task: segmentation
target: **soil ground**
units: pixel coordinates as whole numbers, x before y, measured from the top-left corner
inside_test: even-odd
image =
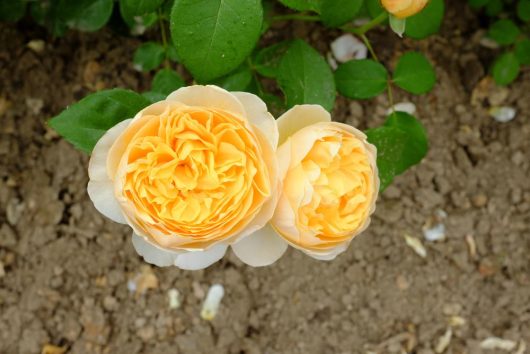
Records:
[[[94,89],[117,87],[146,90],[152,77],[134,71],[131,58],[140,40],[120,37],[107,30],[91,34],[69,33],[63,38],[54,39],[29,23],[0,26],[0,353],[39,353],[47,343],[68,347],[68,353],[157,353],[432,353],[449,327],[453,333],[445,353],[502,353],[506,351],[480,349],[480,342],[491,335],[530,345],[530,72],[526,70],[508,90],[484,90],[484,81],[492,52],[479,46],[478,22],[461,2],[451,1],[441,35],[419,42],[397,40],[389,31],[370,33],[377,51],[390,68],[403,50],[416,49],[426,53],[435,65],[439,83],[431,93],[417,98],[396,90],[396,102],[411,100],[429,133],[431,148],[426,160],[402,176],[382,195],[370,228],[333,262],[319,262],[291,249],[273,266],[256,269],[247,267],[231,255],[204,271],[189,272],[171,268],[148,268],[158,281],[144,295],[129,291],[128,282],[146,269],[130,243],[130,228],[106,220],[93,207],[86,194],[88,158],[46,128],[46,120]],[[382,123],[388,103],[383,95],[375,100],[352,103],[339,99],[334,116],[364,129]],[[272,31],[278,37],[291,33],[307,38],[324,53],[336,33],[314,25],[293,24]],[[226,293],[217,317],[210,323],[198,316],[205,293],[213,283],[223,284]],[[422,230],[440,210],[446,211],[446,239],[435,243],[423,240]],[[486,114],[491,103],[513,106],[518,112],[516,119],[500,124]],[[422,259],[405,243],[404,234],[422,239],[428,254]],[[169,309],[167,293],[172,287],[179,290],[183,302],[179,309]],[[31,39],[45,39],[45,51],[36,53],[25,46]]]

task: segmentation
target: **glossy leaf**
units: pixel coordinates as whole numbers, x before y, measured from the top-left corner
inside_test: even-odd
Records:
[[[277,76],[278,83],[285,95],[288,107],[291,107],[297,104],[319,104],[329,111],[333,108],[336,94],[335,89],[335,85],[332,72],[325,59],[314,49],[302,40],[294,40],[280,62],[278,69]]]
[[[114,0],[84,0],[80,1],[63,1],[59,8],[60,15],[65,22],[69,27],[88,32],[97,31],[105,25],[111,17],[114,3]]]
[[[254,58],[253,63],[255,69],[260,75],[271,78],[275,78],[277,76],[277,72],[279,64],[282,58],[285,53],[289,48],[291,44],[291,41],[283,41],[261,49],[258,51]]]
[[[430,0],[424,9],[416,15],[407,18],[405,32],[406,36],[416,39],[423,39],[438,32],[443,21],[445,10],[444,0]]]
[[[495,81],[498,85],[507,85],[514,81],[517,77],[520,71],[520,64],[518,59],[515,53],[511,52],[507,52],[496,59],[492,69],[492,74]]]
[[[352,99],[366,99],[374,97],[380,94],[386,89],[388,76],[386,68],[382,64],[370,59],[352,60],[339,66],[335,73],[335,79],[338,91],[343,95]]]
[[[165,56],[165,51],[164,47],[160,44],[155,42],[145,42],[135,51],[133,60],[134,66],[137,70],[142,71],[149,71],[155,69],[160,66]]]
[[[132,118],[142,109],[151,103],[146,98],[132,91],[121,89],[112,89],[98,92],[90,95],[77,102],[49,121],[49,125],[67,140],[80,149],[86,152],[91,152],[96,143],[106,131],[118,123],[126,119]]]
[[[243,64],[238,68],[231,73],[223,77],[218,79],[213,82],[216,85],[224,88],[229,91],[246,91],[250,84],[252,80],[252,73],[247,65]]]
[[[176,0],[171,15],[170,28],[178,56],[183,64],[199,82],[209,81],[227,74],[239,66],[251,52],[259,37],[262,24],[263,12],[260,0],[211,0],[207,1],[187,0]]]
[[[515,53],[518,60],[520,64],[525,65],[530,65],[530,39],[526,38],[516,43],[515,49]]]
[[[510,45],[514,43],[519,35],[520,31],[516,24],[512,21],[507,19],[501,19],[492,24],[488,32],[488,36],[495,41],[501,45]]]
[[[185,86],[185,82],[178,73],[171,69],[165,68],[157,72],[153,79],[151,87],[151,91],[167,95],[181,87]]]
[[[377,162],[381,184],[381,190],[383,190],[393,181],[394,177],[401,174],[413,165],[417,164],[426,156],[428,149],[428,141],[425,129],[421,123],[413,116],[404,112],[395,112],[389,116],[383,126],[366,131],[369,142],[373,144],[377,147]]]
[[[0,0],[0,21],[16,22],[24,16],[26,8],[26,2],[21,0]]]
[[[120,0],[123,7],[127,9],[126,11],[130,14],[134,16],[142,15],[156,11],[162,4],[165,0]]]
[[[350,21],[358,14],[363,4],[363,0],[322,0],[321,9],[321,18],[323,22],[326,26],[333,27],[337,27],[341,26]]]
[[[393,82],[402,89],[415,94],[422,94],[431,90],[435,84],[436,76],[434,69],[430,63],[424,55],[418,52],[408,52],[400,57],[393,75]]]
[[[321,4],[321,0],[279,0],[282,4],[292,9],[300,11],[309,11],[320,12]]]
[[[530,0],[519,0],[517,4],[517,15],[522,21],[526,22],[530,22]]]

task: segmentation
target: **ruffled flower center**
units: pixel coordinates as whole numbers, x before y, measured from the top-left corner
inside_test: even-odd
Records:
[[[162,114],[150,117],[129,143],[125,159],[126,166],[123,178],[123,195],[134,208],[136,221],[147,234],[155,230],[162,235],[177,235],[190,237],[186,245],[193,247],[195,243],[218,240],[232,235],[246,225],[259,210],[264,201],[271,195],[271,188],[266,167],[262,159],[260,148],[254,135],[242,120],[224,111],[191,107],[168,107]]]

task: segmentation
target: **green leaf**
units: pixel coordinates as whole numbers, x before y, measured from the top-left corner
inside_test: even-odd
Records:
[[[223,77],[218,79],[213,82],[216,85],[224,88],[229,91],[246,91],[250,84],[252,80],[252,73],[247,65],[243,64],[238,68],[231,73]]]
[[[516,24],[512,21],[507,19],[501,19],[492,24],[490,28],[488,33],[489,37],[496,41],[499,45],[510,45],[514,43],[519,35],[520,31]]]
[[[151,91],[167,95],[181,87],[185,86],[185,83],[178,73],[173,70],[165,68],[157,72],[153,79],[151,87]]]
[[[321,5],[321,1],[323,0],[279,0],[282,4],[292,9],[300,11],[313,11],[319,13],[320,11]]]
[[[125,9],[130,14],[134,16],[142,15],[153,12],[159,8],[165,0],[120,0],[120,2]]]
[[[67,140],[80,149],[86,152],[91,152],[96,143],[106,131],[118,123],[126,119],[132,118],[142,109],[151,103],[148,100],[140,95],[132,91],[121,89],[112,89],[98,92],[90,95],[77,102],[49,121],[49,125]]]
[[[352,20],[359,12],[363,4],[363,0],[322,0],[321,9],[321,18],[324,24],[329,27],[339,27]]]
[[[495,17],[499,15],[502,11],[504,6],[502,0],[490,0],[486,6],[486,14],[491,17]]]
[[[261,49],[257,53],[253,61],[254,68],[260,75],[271,78],[275,78],[277,76],[277,72],[279,64],[282,58],[285,53],[289,48],[292,42],[290,41],[283,41]]]
[[[418,52],[406,52],[398,61],[393,77],[393,81],[396,85],[405,90],[414,94],[422,94],[431,90],[436,82],[436,75],[433,67],[424,55]]]
[[[369,15],[373,18],[375,18],[385,11],[381,4],[380,0],[365,0],[365,4],[367,8]]]
[[[109,20],[112,14],[114,2],[113,0],[92,0],[70,1],[64,0],[58,8],[59,10],[59,15],[68,27],[82,31],[91,32],[101,29]]]
[[[179,57],[184,65],[199,82],[209,81],[227,74],[238,67],[251,52],[259,38],[263,17],[263,11],[260,0],[210,0],[206,1],[188,0],[176,0],[172,11],[170,26],[173,40]]]
[[[173,44],[169,44],[167,50],[167,55],[170,60],[174,62],[178,63],[180,60],[176,51],[176,49]]]
[[[530,22],[530,0],[520,0],[517,4],[517,15],[522,21],[526,22]]]
[[[158,19],[158,15],[155,13],[150,13],[138,16],[131,13],[129,8],[125,7],[123,1],[120,1],[120,12],[122,17],[124,21],[130,29],[130,34],[135,35],[142,35],[145,31],[156,23]]]
[[[530,65],[530,39],[526,38],[516,43],[515,49],[515,53],[518,60],[520,64],[525,65]]]
[[[403,112],[395,112],[389,116],[387,120],[383,126],[367,130],[368,141],[377,147],[377,162],[381,184],[381,190],[383,190],[393,181],[394,177],[401,174],[412,166],[418,163],[425,157],[428,150],[428,141],[426,132],[422,124],[413,116]]]
[[[471,5],[469,6],[476,10],[486,5],[487,5],[490,0],[468,0],[468,4]]]
[[[277,76],[278,83],[285,95],[288,107],[291,107],[298,104],[319,104],[329,111],[333,108],[336,94],[335,89],[335,85],[332,72],[325,59],[314,49],[302,40],[294,40],[280,62],[278,69]]]
[[[422,39],[438,32],[444,17],[445,7],[444,0],[431,0],[422,11],[415,15],[407,18],[405,33],[408,37],[415,39]]]
[[[15,22],[19,20],[24,16],[26,8],[26,2],[21,0],[0,0],[0,21]]]
[[[386,89],[388,76],[386,68],[382,64],[370,59],[365,59],[361,60],[352,60],[340,65],[335,73],[335,79],[338,91],[343,95],[352,99],[366,99],[374,97],[380,94]]]
[[[145,42],[135,51],[133,59],[134,66],[136,70],[143,71],[149,71],[155,69],[160,66],[165,56],[165,50],[163,46],[158,43],[154,42]]]
[[[517,77],[520,71],[520,64],[515,53],[511,52],[507,52],[498,57],[494,63],[492,70],[492,74],[494,79],[497,84],[502,86],[507,85],[514,81]]]
[[[152,103],[155,103],[166,99],[167,95],[163,94],[159,92],[149,91],[142,93],[141,95],[147,99]]]

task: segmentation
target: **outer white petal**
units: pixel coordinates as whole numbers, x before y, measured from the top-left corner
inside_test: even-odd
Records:
[[[168,96],[166,100],[178,102],[191,106],[197,106],[223,110],[231,112],[241,117],[246,117],[246,112],[244,106],[233,94],[219,87],[210,85],[206,86],[198,85],[181,88],[175,91]]]
[[[250,266],[257,267],[266,266],[271,264],[278,260],[283,255],[287,249],[288,245],[284,239],[276,233],[269,223],[267,225],[249,236],[244,238],[231,246],[234,252],[239,259]]]
[[[180,254],[176,259],[174,263],[177,267],[187,270],[196,270],[203,269],[211,265],[221,259],[225,254],[227,249],[227,245],[221,244],[217,244],[208,249],[204,251],[192,251]]]
[[[169,250],[163,249],[150,242],[149,240],[133,232],[132,237],[132,242],[135,249],[138,254],[143,257],[145,261],[151,264],[161,267],[165,267],[173,265],[180,252]]]
[[[119,123],[107,131],[96,144],[91,155],[88,171],[90,180],[87,187],[88,194],[96,209],[101,213],[110,219],[116,222],[125,224],[127,223],[120,206],[115,196],[114,187],[113,182],[107,172],[107,160],[109,151],[116,140],[127,127],[130,123],[132,119],[127,119]]]
[[[90,180],[87,187],[88,194],[96,209],[102,214],[108,218],[118,223],[127,224],[127,222],[124,216],[121,208],[114,194],[114,185],[111,180],[101,181],[96,181]]]
[[[113,144],[127,127],[133,119],[127,119],[117,124],[106,132],[97,142],[91,154],[88,170],[90,180],[94,180],[101,181],[110,179],[107,172],[107,159],[109,151]]]
[[[275,150],[277,146],[279,137],[278,128],[275,119],[268,111],[266,104],[257,96],[253,94],[244,92],[231,92],[243,105],[246,111],[246,116],[249,122],[259,129],[266,137]]]
[[[182,269],[189,270],[196,270],[205,268],[209,266],[222,258],[226,252],[227,246],[220,244],[214,246],[204,251],[180,251],[161,248],[150,241],[148,239],[133,233],[132,237],[133,245],[138,254],[142,256],[146,262],[153,264],[160,267],[165,267],[174,265]]]
[[[330,114],[324,108],[319,105],[299,105],[295,106],[279,117],[277,121],[279,133],[279,145],[283,144],[289,137],[304,127],[321,122],[330,122],[331,118]]]

